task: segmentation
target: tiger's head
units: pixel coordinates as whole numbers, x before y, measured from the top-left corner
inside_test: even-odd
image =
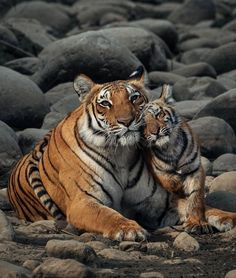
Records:
[[[169,105],[169,100],[172,99],[170,86],[166,85],[163,85],[161,94],[158,99],[148,103],[145,108],[144,117],[145,120],[144,137],[149,146],[155,146],[160,148],[166,146],[170,142],[170,138],[175,134],[176,134],[179,128],[181,121],[180,117],[173,108],[173,107]]]
[[[128,80],[120,80],[103,84],[96,84],[88,77],[84,75],[79,75],[74,82],[74,87],[80,98],[84,111],[83,116],[79,121],[79,135],[87,142],[89,142],[97,146],[127,146],[136,144],[140,139],[140,130],[143,123],[143,114],[145,105],[147,102],[146,92],[144,88],[144,71],[143,67],[139,67],[133,74],[131,74]]]

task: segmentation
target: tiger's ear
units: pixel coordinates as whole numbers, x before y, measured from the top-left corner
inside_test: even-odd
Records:
[[[144,68],[142,65],[140,66],[132,73],[131,74],[128,79],[129,82],[134,84],[138,84],[143,86],[144,85],[145,73]]]
[[[162,87],[161,95],[160,95],[159,99],[164,102],[168,104],[173,103],[174,101],[172,94],[172,86],[166,84],[165,83]]]
[[[83,74],[81,74],[75,78],[73,85],[75,90],[79,97],[80,101],[82,101],[85,95],[92,89],[95,84],[89,77]]]

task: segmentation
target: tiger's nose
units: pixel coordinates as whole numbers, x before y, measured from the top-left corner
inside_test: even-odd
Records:
[[[131,122],[132,123],[134,119],[134,117],[128,117],[126,118],[118,118],[117,121],[118,123],[123,125],[127,127],[130,126]]]

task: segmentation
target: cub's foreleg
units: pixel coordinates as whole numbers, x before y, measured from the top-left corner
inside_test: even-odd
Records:
[[[207,222],[205,216],[204,193],[204,189],[205,175],[203,169],[199,167],[199,170],[193,174],[187,176],[184,182],[184,194],[185,192],[187,203],[186,201],[185,215],[186,219],[184,224],[186,232],[195,233],[207,233],[211,232],[211,228]]]

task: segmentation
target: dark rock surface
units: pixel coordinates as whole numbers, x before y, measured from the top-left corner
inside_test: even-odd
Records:
[[[0,67],[0,120],[5,122],[11,126],[18,128],[35,127],[39,127],[45,114],[49,111],[48,105],[42,92],[35,83],[25,76],[5,67]]]

